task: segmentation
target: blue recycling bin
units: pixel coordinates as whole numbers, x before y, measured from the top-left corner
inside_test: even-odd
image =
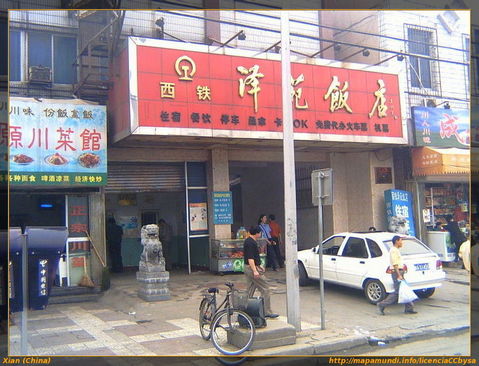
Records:
[[[67,227],[39,227],[27,226],[25,230],[28,254],[28,286],[29,308],[35,310],[45,309],[48,303],[48,300],[52,285],[54,281],[60,256],[64,249],[67,241],[68,233]],[[14,312],[22,310],[22,270],[21,265],[22,259],[22,240],[24,240],[20,230],[14,230],[10,229],[10,257],[13,269],[12,296],[10,303],[10,310]]]

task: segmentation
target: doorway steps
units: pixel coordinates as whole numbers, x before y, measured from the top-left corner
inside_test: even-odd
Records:
[[[92,288],[77,286],[67,287],[58,287],[54,286],[51,291],[49,299],[48,304],[63,304],[85,302],[96,302],[102,295],[100,287],[96,287]]]

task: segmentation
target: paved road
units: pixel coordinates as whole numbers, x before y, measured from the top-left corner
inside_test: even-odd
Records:
[[[362,355],[367,356],[385,356],[408,355],[433,356],[443,355],[444,356],[470,356],[471,352],[470,343],[470,335],[468,331],[462,331],[442,337],[436,337],[406,342],[393,342],[384,346],[379,346],[369,347],[369,350],[365,349]]]
[[[173,273],[169,286],[172,297],[169,301],[147,303],[137,298],[138,285],[132,273],[112,277],[112,287],[98,302],[48,306],[46,310],[29,312],[29,355],[127,355],[134,356],[159,355],[218,356],[211,342],[204,341],[199,334],[197,319],[202,289],[213,286],[224,288],[224,281],[233,281],[241,288],[244,284],[244,275],[215,276],[209,273],[197,273],[192,275]],[[433,297],[420,301],[416,307],[419,313],[415,315],[404,315],[400,305],[390,306],[385,317],[378,315],[375,307],[366,301],[361,291],[328,285],[325,292],[326,320],[326,330],[320,330],[319,289],[318,284],[301,288],[302,331],[298,335],[296,345],[277,351],[281,348],[253,351],[252,355],[290,354],[302,355],[311,353],[297,353],[318,346],[351,340],[363,340],[372,336],[389,339],[421,335],[426,332],[432,332],[468,327],[470,311],[468,277],[464,271],[455,270],[448,273],[448,279]],[[280,313],[280,320],[286,321],[286,298],[285,275],[284,271],[268,273],[273,290],[272,301],[274,310]],[[19,354],[20,342],[18,326],[11,326],[10,355]],[[345,344],[346,354],[355,354]]]

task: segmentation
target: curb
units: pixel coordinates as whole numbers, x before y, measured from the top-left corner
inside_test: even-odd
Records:
[[[371,337],[363,336],[354,336],[350,337],[341,337],[333,338],[325,342],[312,340],[309,340],[302,344],[301,343],[287,346],[277,347],[267,350],[259,350],[250,353],[246,356],[254,356],[258,355],[269,356],[302,356],[339,355],[344,355],[345,351],[364,346],[369,346]],[[465,331],[470,329],[470,325],[463,325],[454,327],[442,329],[413,332],[397,337],[374,337],[375,339],[389,343],[404,341],[411,342],[419,339],[428,337],[441,336],[449,333]],[[354,352],[350,355],[357,355]]]

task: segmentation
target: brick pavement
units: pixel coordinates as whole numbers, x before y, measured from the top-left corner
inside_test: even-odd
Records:
[[[112,277],[112,287],[97,302],[87,303],[50,305],[43,311],[29,311],[29,355],[68,356],[86,355],[93,356],[154,356],[161,355],[192,356],[219,356],[211,341],[206,341],[201,338],[198,327],[198,308],[204,289],[215,286],[225,290],[224,281],[234,281],[238,289],[245,289],[244,276],[231,274],[223,276],[214,275],[208,272],[189,274],[173,272],[169,286],[172,300],[149,303],[139,299],[136,293],[138,287],[133,273],[127,273]],[[318,339],[314,333],[321,328],[317,325],[302,320],[302,332],[298,334],[298,345],[321,341],[333,343],[351,336],[350,332],[333,329],[323,331]],[[285,271],[276,272],[267,272],[273,295],[285,294],[286,290]],[[15,319],[16,325],[10,326],[10,355],[20,355],[20,337],[19,333],[20,315],[16,314]],[[464,272],[450,269],[447,275],[454,281],[464,281]],[[285,316],[280,316],[279,320],[287,322]],[[222,289],[220,297],[225,293]]]

